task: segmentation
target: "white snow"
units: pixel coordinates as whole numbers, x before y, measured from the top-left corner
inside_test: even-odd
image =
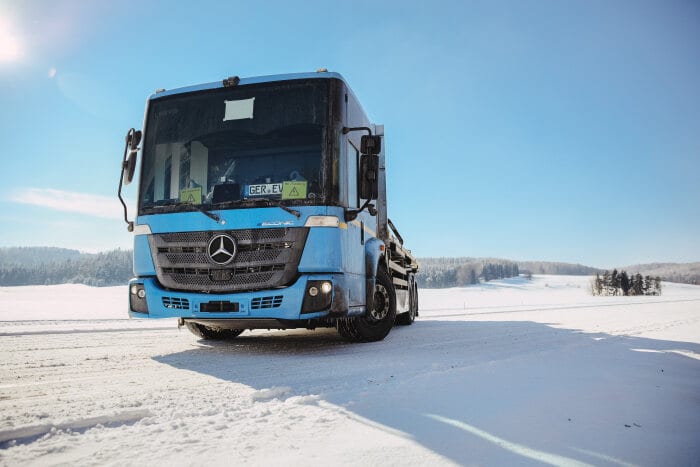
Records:
[[[511,279],[471,287],[420,291],[421,318],[411,327],[395,327],[384,342],[347,345],[332,330],[247,332],[227,343],[202,342],[171,320],[129,320],[125,318],[126,287],[96,288],[74,285],[0,288],[0,465],[188,465],[217,464],[288,465],[699,465],[700,454],[700,287],[665,283],[663,295],[654,297],[592,297],[588,292],[590,277],[535,276],[533,280]]]

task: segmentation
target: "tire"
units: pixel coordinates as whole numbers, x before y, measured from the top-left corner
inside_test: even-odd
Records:
[[[201,339],[210,340],[221,340],[232,339],[241,334],[245,330],[241,329],[221,329],[209,327],[198,323],[185,322],[185,325],[189,331]]]
[[[373,342],[383,340],[390,332],[396,317],[396,305],[395,292],[391,278],[384,268],[378,268],[376,279],[373,308],[363,316],[339,319],[336,324],[336,328],[341,336],[347,340],[354,342]]]
[[[418,314],[417,289],[416,285],[412,285],[409,300],[409,311],[402,313],[397,315],[396,320],[396,324],[403,325],[411,325],[415,320]]]
[[[415,316],[418,317],[420,316],[419,311],[419,301],[418,288],[417,283],[414,282],[414,298]]]

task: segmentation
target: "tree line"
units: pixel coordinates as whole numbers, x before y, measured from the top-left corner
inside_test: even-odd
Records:
[[[95,254],[83,253],[74,250],[54,249],[44,247],[38,248],[26,247],[21,249],[0,248],[0,286],[43,285],[48,285],[68,283],[78,283],[94,286],[125,285],[133,275],[132,251],[119,249]]]
[[[578,264],[557,262],[535,261],[518,261],[521,270],[527,270],[534,274],[561,275],[592,275],[597,273],[604,272],[600,269]]]
[[[605,271],[603,276],[597,273],[591,284],[591,291],[593,295],[602,295],[611,296],[621,295],[625,296],[632,295],[660,295],[662,291],[661,282],[661,277],[642,276],[638,273],[629,276],[625,270],[619,272],[615,269],[611,272]]]
[[[419,258],[420,269],[416,277],[419,287],[428,288],[441,288],[458,287],[477,284],[481,282],[518,276],[520,272],[517,263],[511,261],[494,259],[482,260],[471,258]]]

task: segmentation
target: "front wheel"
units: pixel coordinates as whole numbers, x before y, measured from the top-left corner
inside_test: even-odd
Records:
[[[391,278],[385,268],[378,268],[373,299],[373,307],[363,316],[339,319],[336,326],[339,333],[348,340],[355,342],[371,342],[383,340],[389,333],[394,323],[396,316],[396,305],[395,292]]]
[[[220,329],[207,326],[197,323],[185,322],[185,325],[190,332],[199,337],[206,340],[223,340],[235,338],[243,332],[243,329]]]

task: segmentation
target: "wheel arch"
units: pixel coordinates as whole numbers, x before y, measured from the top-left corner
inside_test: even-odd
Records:
[[[376,238],[370,238],[365,244],[365,293],[366,297],[365,302],[365,314],[372,308],[373,304],[374,290],[376,281],[377,271],[380,266],[381,265],[386,262],[385,253],[385,246],[384,242]]]

